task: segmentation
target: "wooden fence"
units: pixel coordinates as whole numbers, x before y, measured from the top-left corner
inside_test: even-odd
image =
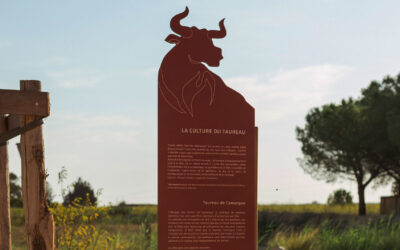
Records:
[[[33,80],[20,81],[20,90],[0,90],[0,250],[11,250],[11,231],[10,208],[9,172],[8,159],[8,140],[19,135],[21,138],[18,148],[21,157],[22,177],[22,193],[28,249],[37,250],[49,250],[55,248],[55,227],[53,217],[48,208],[46,193],[46,174],[44,162],[44,145],[42,127],[43,122],[42,119],[50,115],[49,93],[41,92],[41,82]]]

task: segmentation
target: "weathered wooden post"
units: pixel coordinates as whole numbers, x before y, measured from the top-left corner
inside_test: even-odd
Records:
[[[46,174],[44,164],[44,148],[42,126],[39,126],[22,134],[21,137],[20,149],[22,165],[22,183],[23,199],[28,246],[29,249],[44,249],[42,250],[54,249],[54,233],[55,229],[53,217],[48,208],[46,193]],[[20,87],[21,91],[28,91],[41,92],[41,81],[20,81]],[[22,118],[22,127],[34,121],[38,118],[33,115],[24,115]],[[34,103],[35,106],[42,105],[39,103]]]
[[[22,162],[22,191],[27,237],[28,249],[37,250],[49,250],[54,249],[54,233],[55,229],[53,217],[48,208],[46,193],[46,174],[44,166],[44,151],[42,129],[41,125],[43,124],[42,118],[49,116],[49,93],[41,92],[41,85],[40,81],[20,81],[20,91],[16,90],[6,90],[0,89],[0,250],[6,250],[11,249],[11,237],[9,193],[9,175],[8,164],[7,141],[14,137],[21,135],[21,142],[18,146]]]
[[[7,146],[7,142],[2,142],[4,143],[0,143],[0,250],[6,250],[11,249],[11,232],[10,209],[10,197],[9,176],[8,155]],[[6,123],[6,119],[4,114],[0,114],[0,134],[6,132],[7,128]]]

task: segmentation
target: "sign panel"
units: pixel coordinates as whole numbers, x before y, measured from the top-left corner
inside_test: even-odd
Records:
[[[242,95],[227,86],[221,78],[208,69],[207,65],[213,67],[219,66],[223,51],[214,45],[212,39],[223,38],[226,32],[223,19],[219,24],[221,30],[207,30],[194,27],[186,27],[180,24],[181,20],[188,15],[188,8],[171,19],[171,28],[178,35],[172,34],[167,37],[166,41],[175,45],[164,58],[159,71],[158,88],[158,235],[158,249],[163,250],[191,249],[214,250],[255,250],[257,246],[257,193],[256,140],[257,132],[254,122],[254,108],[246,102]]]

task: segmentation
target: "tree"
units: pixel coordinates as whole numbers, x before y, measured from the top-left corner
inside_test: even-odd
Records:
[[[400,196],[400,183],[396,181],[395,181],[392,186],[392,191],[393,195],[398,196]]]
[[[52,188],[49,182],[47,180],[46,182],[46,193],[47,201],[48,205],[52,204],[53,200],[55,196]]]
[[[369,139],[366,144],[365,148],[371,161],[385,169],[387,176],[391,177],[395,180],[393,186],[394,192],[400,180],[400,74],[396,78],[388,76],[384,78],[381,82],[375,81],[371,82],[367,88],[362,90],[362,95],[360,103],[362,105],[363,111],[366,115],[366,119],[370,129]]]
[[[18,176],[11,172],[10,172],[9,176],[10,182],[10,206],[13,207],[21,207],[23,206],[22,197],[22,192],[21,187],[18,183]]]
[[[359,215],[366,215],[365,192],[365,188],[374,180],[379,178],[384,181],[382,168],[374,162],[370,161],[364,148],[370,132],[371,133],[358,101],[350,100],[344,100],[338,105],[333,104],[325,105],[321,108],[314,108],[306,115],[306,123],[304,128],[297,127],[296,130],[297,139],[301,142],[304,158],[299,160],[301,166],[306,173],[310,174],[313,178],[329,182],[333,182],[339,179],[348,179],[356,182],[358,186],[359,208]]]
[[[332,194],[331,193],[328,197],[327,203],[330,205],[339,205],[352,204],[353,197],[352,197],[351,193],[343,189],[337,189],[339,190],[335,190]]]
[[[10,182],[10,206],[13,207],[23,207],[22,193],[22,189],[18,182],[19,181],[19,177],[15,174],[11,172],[10,172],[9,176]],[[54,198],[53,190],[52,189],[49,182],[46,181],[46,192],[47,200],[48,204],[51,204]]]
[[[63,204],[66,205],[71,205],[76,198],[81,198],[81,204],[88,205],[87,202],[87,196],[89,199],[90,204],[94,205],[97,201],[97,197],[95,195],[94,191],[91,186],[89,182],[85,181],[80,177],[79,177],[76,182],[73,183],[72,186],[73,189],[68,192],[64,198],[64,200]]]

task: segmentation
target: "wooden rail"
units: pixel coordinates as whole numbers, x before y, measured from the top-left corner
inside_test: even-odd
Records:
[[[43,92],[33,92],[13,90],[6,90],[0,89],[0,114],[8,114],[33,115],[45,117],[49,116],[50,112],[49,107],[49,93]]]

